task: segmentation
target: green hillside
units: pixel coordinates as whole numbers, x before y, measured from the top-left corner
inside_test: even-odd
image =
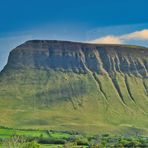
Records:
[[[72,61],[68,62],[63,62],[65,54],[69,51],[64,51],[61,56],[60,53],[56,52],[61,57],[56,57],[57,61],[53,62],[54,58],[52,61],[55,67],[50,66],[52,68],[45,68],[46,63],[43,60],[45,55],[40,51],[42,55],[42,59],[41,63],[45,63],[43,67],[39,63],[32,65],[31,61],[39,62],[34,58],[38,57],[38,60],[41,56],[34,52],[40,50],[40,46],[35,42],[30,48],[30,44],[23,47],[18,47],[12,51],[9,57],[8,63],[4,69],[0,74],[0,124],[8,127],[23,128],[67,130],[74,130],[94,133],[101,132],[99,133],[107,132],[122,133],[131,128],[137,128],[138,132],[148,133],[148,88],[147,68],[146,66],[148,64],[147,59],[148,50],[141,47],[145,52],[145,56],[142,57],[140,52],[131,53],[133,60],[139,59],[139,63],[135,67],[141,71],[136,70],[138,74],[137,76],[130,66],[130,73],[128,73],[126,67],[118,69],[117,66],[121,66],[124,65],[125,61],[111,62],[112,58],[110,61],[112,69],[105,67],[109,66],[107,63],[107,55],[114,57],[114,53],[116,49],[121,47],[108,47],[110,48],[116,48],[108,53],[100,53],[104,50],[99,49],[101,60],[95,55],[99,54],[95,52],[91,53],[87,53],[83,48],[83,54],[85,54],[85,62],[82,55],[82,59],[83,67],[77,63]],[[71,50],[72,46],[65,42],[64,49]],[[126,50],[131,48],[140,51],[139,47],[122,47]],[[75,53],[69,52],[66,60],[74,55]],[[59,67],[61,68],[54,68],[62,62],[65,64]],[[58,45],[58,47],[63,47],[60,43],[53,43]],[[52,50],[57,49],[56,45],[52,46]],[[27,60],[26,56],[27,51],[30,55]],[[126,61],[132,65],[130,58]],[[88,59],[94,56],[96,56],[96,59]],[[122,54],[117,57],[122,59]],[[95,64],[99,68],[98,73]],[[48,54],[54,56],[53,52]],[[99,65],[100,60],[103,62]],[[94,45],[86,45],[89,46],[96,46]],[[102,48],[107,48],[102,45]],[[23,58],[20,58],[20,53]],[[44,42],[42,44],[47,46]],[[49,48],[51,46],[49,42]],[[59,59],[60,63],[57,62]],[[141,65],[146,65],[141,67]]]

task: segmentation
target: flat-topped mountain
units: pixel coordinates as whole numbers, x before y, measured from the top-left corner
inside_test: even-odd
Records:
[[[114,45],[102,45],[92,44],[80,43],[61,41],[50,41],[32,40],[34,41],[29,41],[19,46],[11,52],[9,58],[7,66],[11,68],[22,68],[26,67],[44,69],[50,69],[67,71],[71,71],[79,73],[86,73],[89,69],[93,72],[101,73],[105,71],[110,72],[108,73],[115,72],[131,73],[132,74],[147,77],[148,61],[148,48],[140,47],[136,46]]]
[[[73,129],[92,132],[99,131],[104,131],[108,132],[117,131],[121,131],[133,126],[138,128],[141,131],[147,130],[148,120],[148,68],[148,48],[137,46],[119,45],[92,44],[64,41],[32,40],[33,41],[28,41],[12,50],[8,58],[8,62],[0,74],[0,111],[2,114],[0,122],[0,125],[4,125],[16,127],[25,127],[60,129]]]

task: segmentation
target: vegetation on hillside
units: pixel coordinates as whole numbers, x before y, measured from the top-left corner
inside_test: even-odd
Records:
[[[0,111],[1,115],[0,124],[10,127],[25,128],[55,129],[67,130],[71,129],[80,131],[93,132],[109,132],[122,130],[121,132],[126,128],[134,126],[142,132],[147,131],[146,127],[148,123],[147,118],[147,97],[145,89],[143,83],[143,81],[140,77],[130,76],[127,75],[128,87],[128,91],[126,86],[123,74],[118,74],[116,78],[117,79],[124,98],[124,104],[115,88],[109,76],[105,74],[103,75],[96,75],[98,83],[92,75],[93,74],[78,74],[71,72],[66,73],[59,71],[50,71],[35,69],[21,69],[17,70],[7,71],[1,74],[0,79]],[[133,101],[130,96],[129,91],[133,97],[134,96],[135,100]],[[147,85],[147,80],[148,79],[144,80],[146,87]]]

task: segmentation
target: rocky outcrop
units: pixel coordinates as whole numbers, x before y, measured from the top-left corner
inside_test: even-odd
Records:
[[[93,72],[100,73],[100,74],[105,71],[109,73],[118,72],[137,75],[138,76],[147,77],[148,67],[148,49],[143,47],[134,46],[118,45],[106,45],[92,44],[78,43],[62,41],[48,41],[32,40],[34,41],[29,41],[19,46],[11,51],[9,58],[8,63],[5,67],[14,68],[24,68],[26,67],[42,69],[50,69],[66,71],[71,71],[79,73],[87,73],[87,68]]]

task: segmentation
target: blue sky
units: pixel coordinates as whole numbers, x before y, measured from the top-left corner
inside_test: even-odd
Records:
[[[10,50],[20,44],[27,40],[32,39],[53,39],[68,40],[89,42],[102,43],[116,43],[135,44],[144,46],[148,46],[148,0],[1,0],[0,5],[0,70],[6,64],[8,55]]]

